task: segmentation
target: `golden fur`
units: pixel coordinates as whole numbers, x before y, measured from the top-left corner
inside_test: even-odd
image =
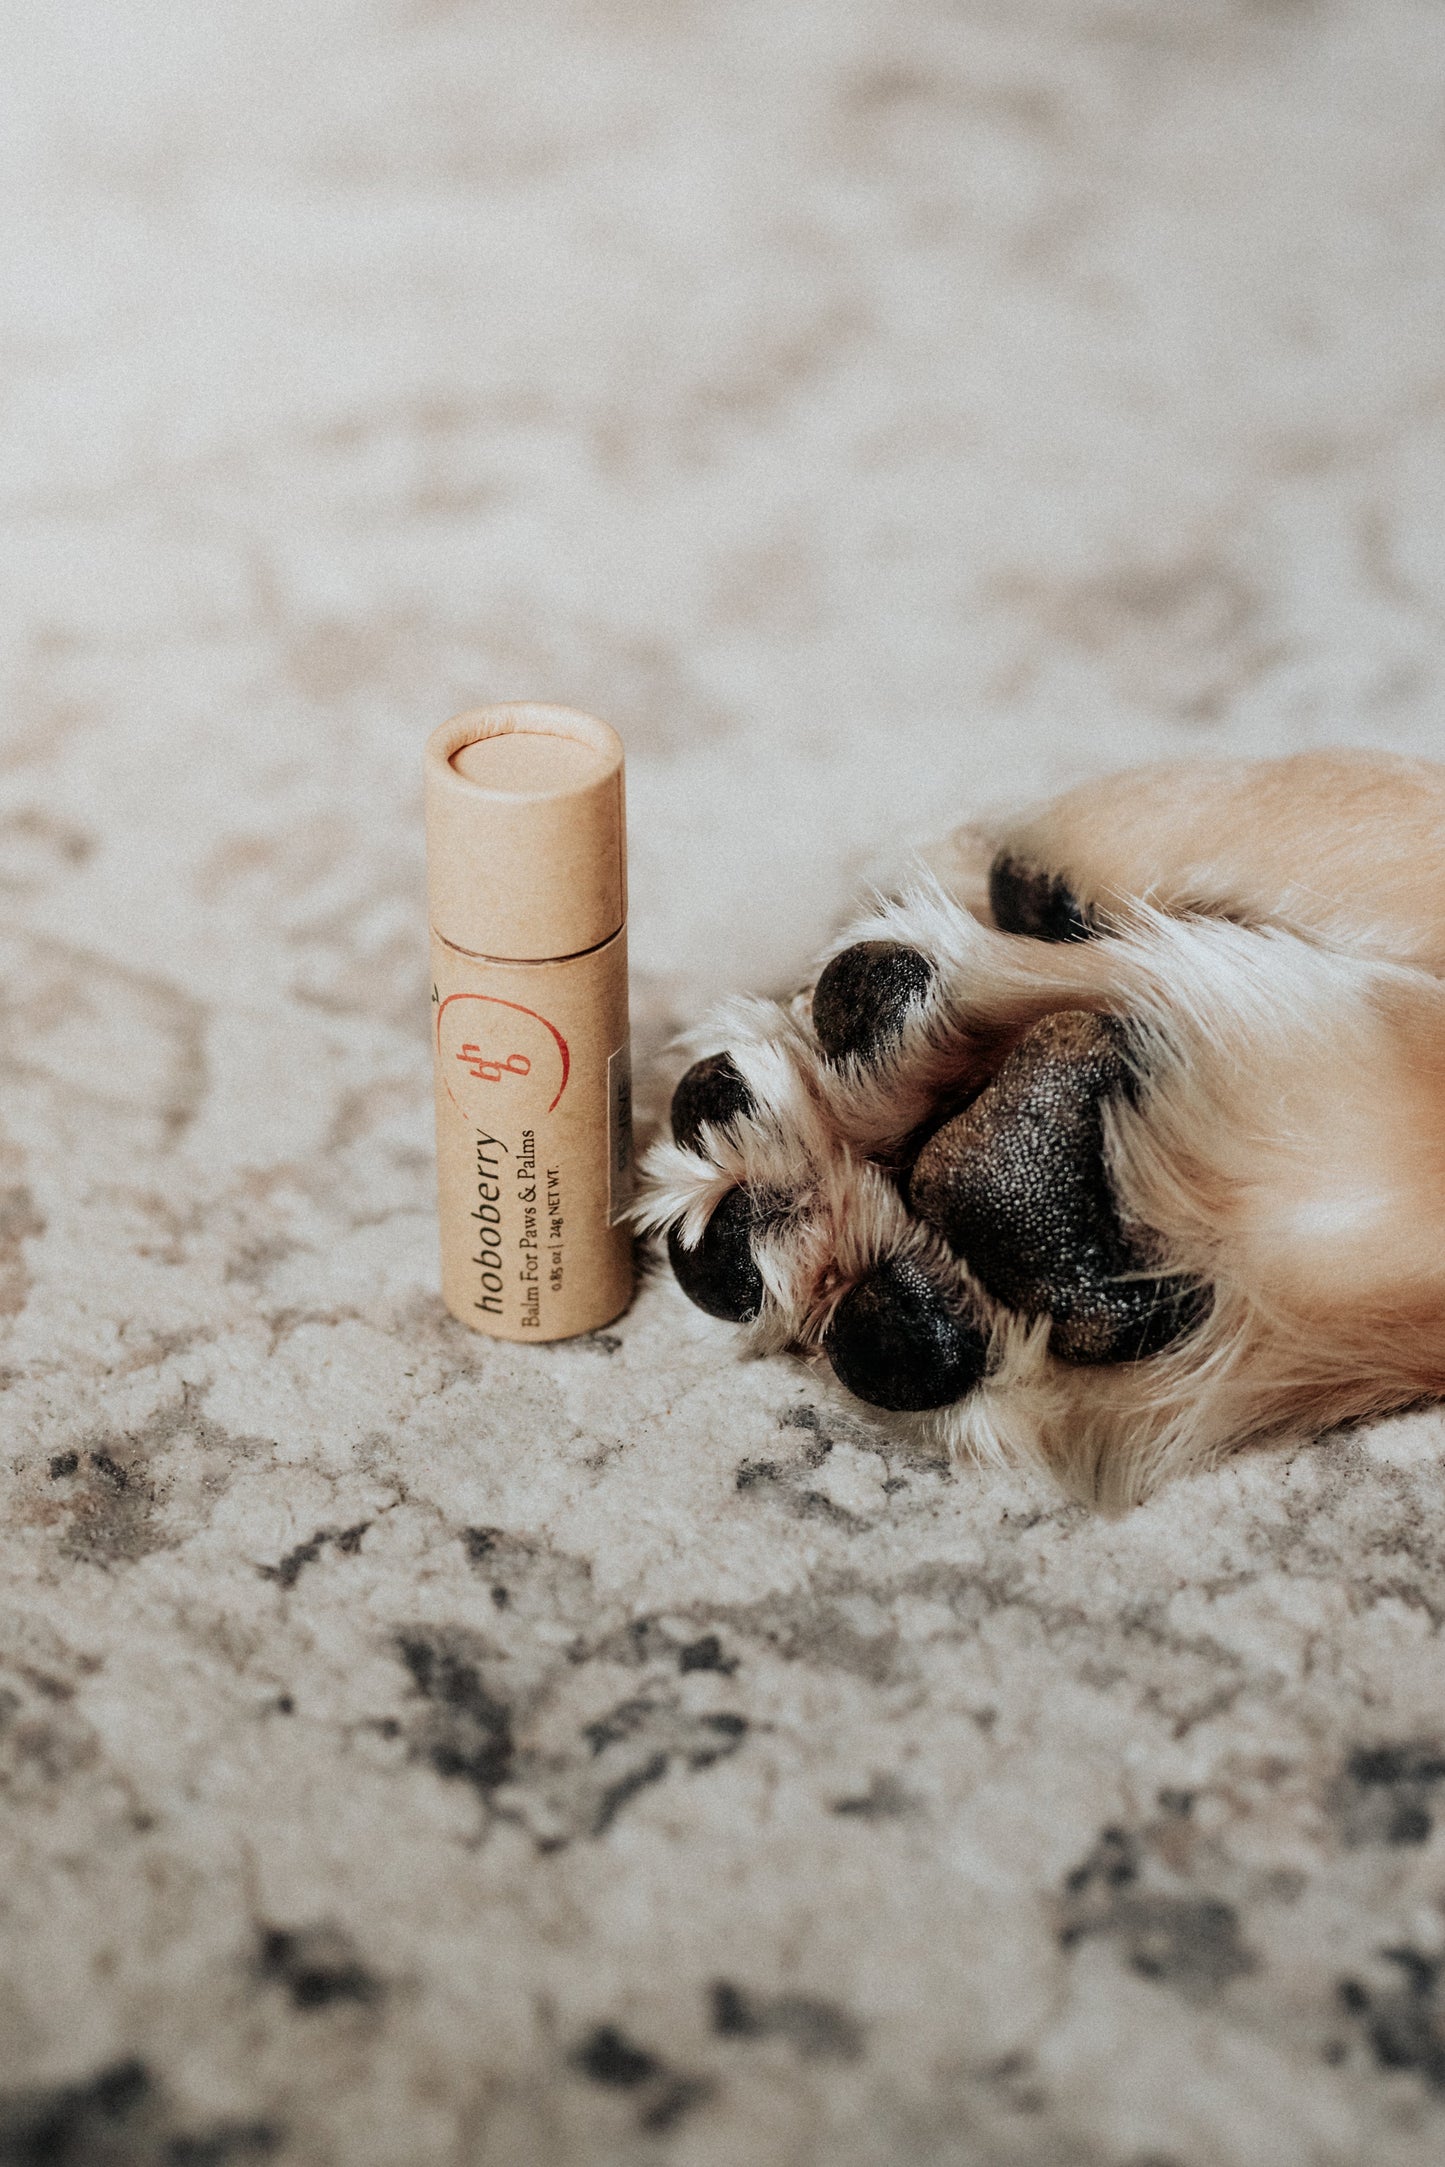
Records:
[[[830,954],[858,940],[903,940],[933,960],[939,992],[870,1070],[829,1065],[810,1036],[806,993],[791,1005],[735,1001],[690,1040],[693,1052],[728,1048],[748,1084],[756,1111],[690,1150],[654,1145],[641,1219],[695,1242],[717,1197],[738,1180],[762,1186],[785,1205],[755,1244],[769,1300],[747,1336],[754,1349],[817,1349],[842,1293],[885,1254],[910,1253],[992,1322],[990,1374],[970,1397],[928,1415],[881,1417],[983,1459],[1025,1460],[1100,1503],[1128,1504],[1169,1474],[1210,1463],[1260,1432],[1323,1427],[1445,1392],[1445,766],[1336,750],[1270,762],[1157,766],[1090,784],[993,831],[959,830],[910,886],[851,924]],[[1092,1369],[1064,1364],[1049,1354],[1047,1319],[1029,1323],[993,1304],[937,1235],[910,1218],[883,1167],[940,1101],[982,1081],[1041,1015],[1081,1007],[1129,1016],[1140,1036],[1142,1097],[1107,1108],[1108,1166],[1123,1218],[1155,1236],[1160,1268],[1208,1279],[1214,1306],[1200,1329],[1154,1358]],[[976,916],[988,862],[1000,847],[1061,877],[1103,928],[1102,937],[1061,945],[999,932]]]

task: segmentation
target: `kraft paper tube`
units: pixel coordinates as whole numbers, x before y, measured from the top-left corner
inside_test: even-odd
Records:
[[[424,757],[443,1299],[453,1315],[475,1330],[514,1340],[554,1340],[596,1329],[621,1313],[632,1292],[632,1242],[622,1218],[632,1191],[631,1102],[627,985],[624,767],[622,742],[607,724],[566,708],[520,703],[469,710],[432,733]]]

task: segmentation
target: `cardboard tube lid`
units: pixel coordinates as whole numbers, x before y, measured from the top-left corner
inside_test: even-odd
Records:
[[[607,940],[622,927],[626,914],[624,758],[621,740],[607,724],[568,708],[530,703],[510,703],[467,710],[432,732],[423,754],[430,922],[445,941],[471,953],[507,960],[548,960],[578,954]]]

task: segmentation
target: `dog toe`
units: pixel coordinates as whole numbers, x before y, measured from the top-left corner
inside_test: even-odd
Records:
[[[1087,912],[1064,879],[1005,851],[996,856],[989,871],[989,901],[994,921],[1001,931],[1051,942],[1075,942],[1093,938],[1096,930]]]
[[[764,1284],[751,1247],[755,1215],[752,1195],[741,1185],[727,1192],[713,1211],[699,1242],[693,1247],[684,1246],[678,1227],[671,1227],[666,1240],[674,1276],[687,1298],[708,1314],[725,1322],[745,1323],[759,1316],[764,1296]]]
[[[696,1148],[705,1125],[721,1128],[756,1111],[753,1095],[729,1052],[721,1052],[697,1061],[683,1074],[673,1093],[670,1110],[671,1131],[675,1142],[685,1148]]]
[[[986,1341],[974,1321],[951,1310],[941,1291],[921,1268],[905,1258],[885,1259],[849,1290],[837,1307],[822,1344],[838,1380],[857,1397],[874,1406],[893,1411],[923,1411],[958,1400],[980,1381],[986,1365]]]
[[[873,940],[858,942],[833,958],[821,973],[813,993],[812,1028],[827,1058],[833,1062],[872,1059],[900,1036],[909,1011],[926,997],[935,977],[932,963],[917,949],[895,941]]]

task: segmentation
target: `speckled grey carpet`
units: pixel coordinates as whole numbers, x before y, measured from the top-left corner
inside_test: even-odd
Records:
[[[617,721],[631,748],[638,1065],[724,987],[787,983],[870,862],[965,813],[1151,753],[1353,742],[1441,750],[1445,22],[1427,0],[596,0],[520,7],[453,0],[53,0],[5,22],[0,868],[0,1281],[4,1506],[0,1542],[0,2161],[11,2167],[1336,2167],[1426,2167],[1445,2145],[1443,1422],[1434,1412],[1248,1460],[1108,1523],[1017,1482],[900,1455],[821,1381],[782,1361],[752,1365],[658,1278],[614,1331],[547,1351],[489,1346],[446,1321],[435,1299],[417,760],[428,727],[479,696],[570,698]]]

